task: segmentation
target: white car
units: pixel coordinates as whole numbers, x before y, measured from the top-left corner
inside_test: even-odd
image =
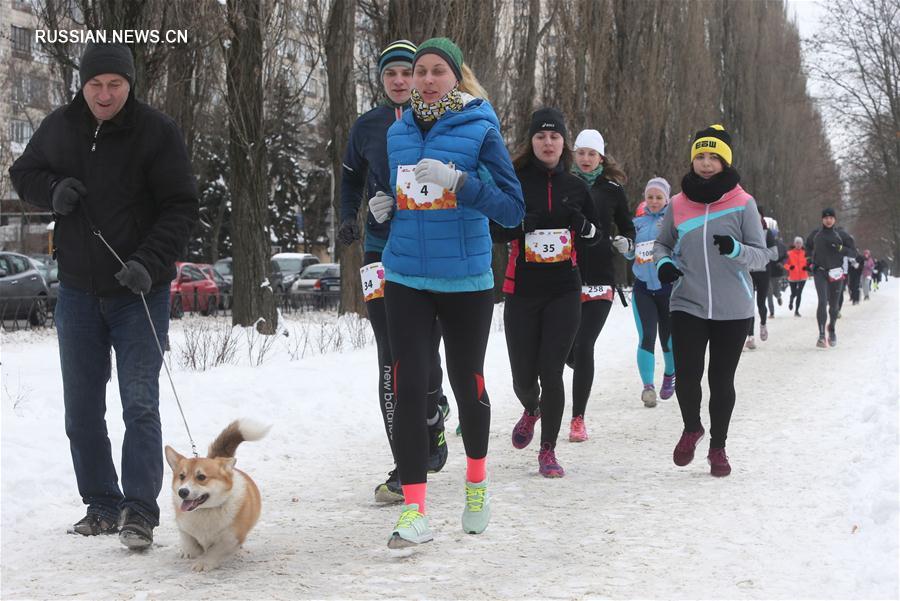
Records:
[[[311,265],[318,264],[320,260],[315,256],[308,253],[298,253],[284,252],[273,255],[271,259],[278,265],[279,270],[283,276],[283,280],[282,285],[284,290],[290,290],[293,284],[304,270]]]

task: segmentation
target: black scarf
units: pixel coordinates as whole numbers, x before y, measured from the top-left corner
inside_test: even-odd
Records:
[[[702,178],[691,169],[688,174],[683,177],[681,184],[683,194],[693,201],[705,204],[710,204],[718,200],[726,193],[733,189],[740,181],[740,174],[732,167],[726,167],[723,171],[708,179]]]

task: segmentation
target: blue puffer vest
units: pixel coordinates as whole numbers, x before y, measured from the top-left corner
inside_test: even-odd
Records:
[[[491,270],[492,245],[487,217],[479,211],[458,204],[457,209],[419,210],[395,210],[388,241],[381,259],[388,269],[404,275],[445,278],[458,278],[483,274]],[[468,178],[478,178],[478,157],[486,133],[492,128],[499,130],[499,123],[490,104],[481,98],[468,103],[461,112],[446,112],[424,137],[414,118],[413,111],[409,110],[388,129],[387,140],[391,185],[395,198],[398,165],[416,165],[423,157],[454,164],[455,168],[468,174]]]

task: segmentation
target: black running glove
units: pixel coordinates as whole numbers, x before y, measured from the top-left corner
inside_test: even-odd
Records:
[[[340,226],[337,235],[339,241],[346,246],[348,246],[360,239],[360,229],[355,219],[345,219]]]
[[[82,197],[86,195],[87,191],[83,183],[77,179],[72,177],[67,177],[58,182],[53,188],[51,200],[52,210],[59,215],[68,215],[74,211]]]
[[[722,255],[729,255],[734,251],[735,245],[735,241],[733,237],[725,235],[713,235],[713,242],[718,248],[719,253]]]
[[[115,274],[116,279],[124,286],[128,288],[135,294],[144,293],[148,293],[151,288],[151,278],[146,268],[136,260],[129,260],[121,270]]]
[[[657,268],[657,276],[661,283],[666,284],[672,283],[685,274],[677,268],[672,262],[666,262]]]

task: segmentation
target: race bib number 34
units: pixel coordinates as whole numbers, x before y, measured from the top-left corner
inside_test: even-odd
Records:
[[[571,232],[566,229],[538,229],[525,235],[525,262],[544,263],[555,263],[570,260],[572,252],[572,243]]]
[[[396,196],[399,210],[424,210],[453,209],[457,207],[457,201],[455,193],[433,183],[418,183],[414,174],[415,165],[399,165],[396,183]]]
[[[365,302],[384,297],[384,290],[385,284],[384,269],[382,263],[377,262],[365,266],[360,269],[363,294]]]

